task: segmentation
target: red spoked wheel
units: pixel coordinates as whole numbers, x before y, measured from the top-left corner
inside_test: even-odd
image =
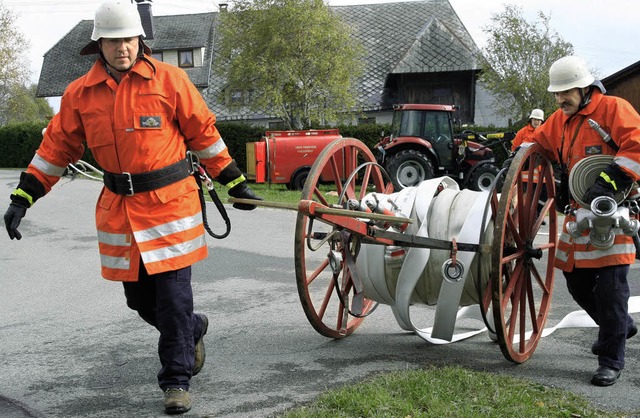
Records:
[[[518,151],[507,173],[499,200],[495,219],[491,274],[492,304],[497,337],[503,356],[516,363],[522,363],[532,355],[541,337],[551,303],[554,278],[554,265],[557,239],[557,215],[554,204],[555,188],[553,172],[550,161],[542,154],[542,150],[537,144]],[[548,238],[539,232],[546,217],[549,232]]]
[[[296,225],[294,250],[297,288],[303,309],[308,320],[318,333],[331,338],[342,338],[352,333],[376,306],[374,301],[355,295],[362,290],[353,265],[362,242],[358,236],[321,219],[298,212]],[[301,199],[315,201],[327,207],[345,207],[344,203],[351,199],[361,200],[369,192],[392,193],[393,186],[367,146],[357,139],[345,138],[330,143],[317,158],[310,171],[303,189]]]

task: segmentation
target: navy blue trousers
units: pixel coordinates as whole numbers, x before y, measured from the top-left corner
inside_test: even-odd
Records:
[[[201,335],[202,323],[193,312],[193,296],[191,284],[191,267],[157,274],[149,276],[141,261],[140,266],[139,278],[138,282],[123,282],[126,300],[128,307],[137,312],[141,318],[154,327],[160,332],[158,351],[161,367],[157,375],[160,388],[164,391],[169,388],[180,388],[188,390],[194,363],[195,340]]]
[[[627,278],[629,270],[629,265],[618,265],[592,269],[585,268],[575,269],[571,272],[564,272],[568,289],[573,298],[599,326],[597,345],[600,353],[598,357],[599,365],[623,370],[625,362],[625,350],[626,338],[629,327],[633,324],[633,320],[628,313],[628,301],[630,294]]]

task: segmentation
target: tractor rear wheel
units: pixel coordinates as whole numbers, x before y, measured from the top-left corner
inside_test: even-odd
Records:
[[[386,165],[386,169],[389,174],[395,190],[398,191],[406,187],[416,186],[423,181],[434,177],[434,169],[431,161],[428,156],[421,152],[413,149],[405,149],[389,156]]]

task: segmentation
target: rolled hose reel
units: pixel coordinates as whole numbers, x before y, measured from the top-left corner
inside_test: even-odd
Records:
[[[411,299],[412,304],[436,305],[443,280],[447,280],[447,276],[453,276],[450,280],[455,280],[456,273],[461,276],[464,270],[468,270],[468,274],[461,297],[460,306],[474,305],[480,303],[478,288],[485,288],[490,277],[491,257],[475,257],[470,265],[458,264],[455,268],[447,264],[452,254],[447,250],[431,249],[426,266],[415,286]],[[399,247],[384,247],[366,244],[362,246],[358,260],[358,267],[364,272],[363,277],[365,284],[365,296],[370,299],[392,305],[396,302],[395,298],[398,279],[406,253],[404,249]],[[428,225],[428,237],[445,240],[459,235],[461,228],[471,213],[471,208],[482,193],[466,189],[461,190],[454,184],[437,193],[430,205],[426,221]],[[493,223],[489,221],[484,230],[482,244],[490,244],[493,239]],[[414,235],[420,225],[416,222],[405,232]],[[374,274],[378,271],[383,274]]]
[[[585,158],[577,163],[572,170],[569,177],[569,189],[574,199],[581,207],[573,212],[575,218],[567,223],[567,232],[575,239],[579,238],[585,231],[589,230],[589,241],[596,249],[607,250],[614,244],[615,234],[614,227],[625,235],[636,237],[639,226],[639,221],[631,216],[629,206],[620,206],[629,197],[631,190],[637,190],[638,184],[632,183],[628,188],[616,192],[613,197],[601,196],[595,198],[588,204],[582,200],[587,190],[596,180],[604,169],[613,161],[613,157],[609,155],[597,155]],[[633,205],[636,214],[638,209],[637,204]],[[637,196],[631,196],[632,200],[636,200]]]
[[[576,163],[569,175],[569,190],[574,200],[583,208],[590,208],[590,204],[588,204],[582,200],[585,194],[591,185],[595,183],[601,172],[613,161],[614,157],[610,155],[594,155],[583,159]],[[635,182],[626,189],[617,191],[613,197],[618,205],[622,203],[629,195],[631,191],[638,186]]]

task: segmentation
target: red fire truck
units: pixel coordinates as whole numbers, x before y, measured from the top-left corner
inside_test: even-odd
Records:
[[[260,141],[247,143],[246,148],[247,172],[249,179],[257,183],[286,184],[288,189],[295,190],[302,190],[311,167],[324,147],[334,140],[342,137],[337,129],[319,129],[321,130],[283,131],[267,131]],[[328,181],[334,180],[330,170],[323,174],[324,179]]]

